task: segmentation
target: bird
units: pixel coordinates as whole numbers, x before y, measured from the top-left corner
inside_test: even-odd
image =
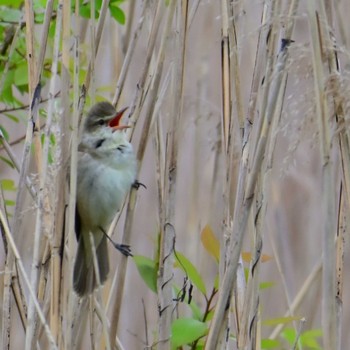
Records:
[[[116,213],[120,210],[125,199],[132,186],[136,183],[137,161],[132,145],[128,140],[125,131],[129,126],[121,125],[120,121],[126,108],[117,112],[113,105],[106,101],[95,104],[89,111],[83,126],[82,135],[78,150],[76,205],[75,228],[78,243],[73,272],[73,290],[81,297],[89,295],[96,289],[100,281],[101,285],[107,280],[109,269],[108,249],[107,245],[109,237],[106,233]],[[129,245],[115,244],[116,248],[126,255],[131,255]],[[94,259],[95,252],[98,268],[99,282],[95,272]],[[92,234],[94,245],[91,244],[90,233]]]

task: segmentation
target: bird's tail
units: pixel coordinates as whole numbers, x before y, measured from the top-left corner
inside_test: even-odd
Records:
[[[79,239],[77,253],[74,266],[73,279],[73,287],[75,292],[81,297],[92,293],[97,286],[97,282],[92,255],[93,254],[86,254],[84,243],[83,235],[81,235]],[[108,256],[107,241],[106,237],[103,237],[97,247],[96,251],[96,255],[99,271],[99,276],[101,285],[106,281],[108,275],[109,269],[109,261]]]

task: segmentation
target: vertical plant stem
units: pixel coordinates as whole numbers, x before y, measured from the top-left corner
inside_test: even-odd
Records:
[[[211,326],[209,332],[205,349],[207,350],[216,349],[219,339],[219,333],[230,299],[235,280],[240,253],[250,211],[254,198],[254,193],[257,179],[260,171],[263,158],[265,154],[266,146],[269,134],[269,127],[275,114],[276,102],[281,87],[282,77],[281,71],[283,72],[288,54],[287,45],[279,54],[278,60],[274,68],[273,80],[271,83],[271,89],[269,93],[268,101],[265,113],[262,117],[263,122],[261,127],[254,157],[250,173],[247,179],[247,183],[242,207],[240,209],[240,216],[234,216],[238,218],[234,225],[229,247],[227,268],[220,286],[220,291]]]
[[[14,255],[17,262],[17,265],[23,277],[24,282],[30,294],[31,300],[33,300],[37,313],[38,311],[39,318],[43,326],[49,342],[50,348],[56,350],[57,348],[53,336],[49,327],[46,321],[45,316],[37,300],[36,295],[33,289],[32,289],[30,281],[25,269],[20,255],[17,247],[14,240],[13,236],[7,223],[6,217],[0,209],[0,221],[4,230],[8,244],[10,250],[12,250]]]
[[[108,305],[112,302],[112,306],[107,308],[112,310],[110,333],[112,348],[116,346],[116,337],[118,328],[124,288],[127,263],[127,257],[121,255],[119,265],[115,280],[118,288],[112,288],[113,293],[110,294]],[[139,105],[146,80],[147,75],[149,68],[149,63],[151,59],[160,23],[163,13],[163,9],[164,3],[158,2],[150,36],[145,64],[132,105],[131,110],[133,120],[137,120],[140,110],[142,106]],[[145,112],[146,118],[144,122],[142,135],[137,153],[137,158],[139,162],[139,168],[143,159],[149,135],[151,123],[161,75],[164,58],[164,49],[161,48],[162,58],[155,69],[155,74],[157,78],[153,84],[150,93],[149,103]],[[122,243],[129,244],[131,239],[131,231],[136,202],[136,189],[132,188],[130,194],[126,214],[122,239]],[[132,112],[136,109],[136,113]]]
[[[324,346],[326,350],[336,349],[336,316],[335,311],[336,307],[335,302],[335,255],[334,244],[335,222],[335,190],[333,174],[333,160],[331,156],[331,135],[329,121],[329,115],[328,102],[325,93],[325,78],[323,70],[322,47],[326,42],[323,37],[323,33],[320,21],[326,21],[326,17],[322,14],[320,18],[316,8],[316,1],[308,1],[308,14],[312,47],[312,58],[314,78],[314,85],[316,101],[316,111],[320,135],[320,150],[322,161],[322,216],[324,220],[323,231],[323,260],[322,299],[322,318]]]
[[[130,43],[128,43],[126,53],[121,70],[119,76],[115,93],[113,99],[112,103],[115,107],[118,103],[123,89],[126,78],[127,73],[133,56],[134,50],[136,46],[138,38],[142,30],[144,22],[146,9],[149,7],[149,0],[146,0],[145,4],[144,4],[142,13],[138,22],[137,28],[135,30]],[[131,1],[131,3],[133,2],[135,1]]]
[[[32,263],[31,276],[32,287],[35,292],[37,288],[38,276],[40,263],[39,256],[41,239],[44,228],[50,232],[50,228],[47,224],[51,225],[51,222],[46,222],[45,226],[43,225],[45,202],[47,194],[46,188],[45,188],[48,175],[48,162],[50,139],[50,129],[54,110],[53,106],[56,86],[56,81],[58,65],[60,40],[61,36],[62,20],[62,0],[61,0],[58,5],[56,30],[55,34],[53,60],[51,72],[52,72],[52,78],[50,84],[48,112],[47,120],[45,130],[45,136],[43,154],[43,162],[42,171],[40,174],[40,188],[38,194],[38,204],[34,237],[33,259]],[[29,302],[28,311],[28,326],[26,336],[25,349],[28,350],[32,348],[35,341],[34,333],[36,325],[35,309],[34,304],[34,300],[31,298]],[[48,215],[52,215],[52,213],[47,213]]]
[[[177,53],[174,80],[174,94],[172,114],[170,112],[171,122],[167,142],[166,153],[168,161],[166,169],[165,204],[165,221],[161,227],[160,247],[159,268],[157,285],[159,314],[159,338],[158,349],[163,350],[170,349],[171,329],[171,320],[173,312],[173,306],[172,287],[175,238],[176,234],[174,225],[175,221],[175,211],[177,180],[178,145],[179,141],[179,126],[182,113],[183,103],[183,93],[187,29],[188,17],[188,0],[181,1],[181,11],[178,12],[179,16],[179,37],[176,44],[176,51]],[[171,23],[172,13],[175,9],[176,0],[170,4],[169,19],[169,23]]]

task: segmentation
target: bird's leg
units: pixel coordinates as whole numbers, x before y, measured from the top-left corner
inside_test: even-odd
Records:
[[[141,186],[144,187],[146,189],[148,188],[142,183],[137,180],[136,179],[132,185],[132,188],[135,188],[137,191]]]
[[[124,256],[133,256],[133,254],[131,252],[130,246],[128,245],[123,244],[119,244],[113,241],[110,237],[100,225],[99,228],[107,238],[117,250],[121,252]]]

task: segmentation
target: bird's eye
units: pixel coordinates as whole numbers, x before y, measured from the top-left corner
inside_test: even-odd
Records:
[[[99,119],[96,124],[101,126],[105,124],[105,121],[103,119]]]
[[[95,145],[95,147],[96,149],[100,147],[101,147],[101,146],[105,140],[106,139],[101,139],[97,141]]]

